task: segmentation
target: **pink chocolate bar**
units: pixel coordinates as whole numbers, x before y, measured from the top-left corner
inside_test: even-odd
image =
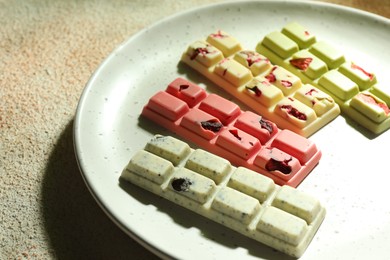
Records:
[[[317,164],[321,157],[321,152],[312,141],[289,130],[281,130],[272,122],[250,111],[242,111],[239,106],[232,102],[215,94],[209,94],[199,86],[182,78],[178,78],[169,84],[165,91],[161,91],[152,96],[142,111],[142,115],[203,148],[230,161],[233,165],[246,167],[273,179],[279,185],[287,185],[295,187],[306,177]]]

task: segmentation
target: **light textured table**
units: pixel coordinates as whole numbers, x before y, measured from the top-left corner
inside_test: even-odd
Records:
[[[86,83],[93,72],[103,60],[114,48],[136,32],[164,17],[189,8],[221,1],[215,0],[199,0],[179,1],[173,0],[155,1],[151,0],[115,1],[92,0],[88,1],[32,0],[0,0],[0,182],[0,259],[140,259],[153,258],[153,255],[122,232],[100,209],[85,186],[78,168],[73,150],[72,133],[73,121],[78,100]],[[390,18],[390,0],[329,0],[328,2],[345,5],[375,13]]]

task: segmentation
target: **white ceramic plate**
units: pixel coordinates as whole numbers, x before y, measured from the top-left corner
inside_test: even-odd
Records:
[[[353,9],[315,2],[275,1],[225,3],[208,6],[180,13],[163,20],[139,32],[120,46],[107,58],[90,79],[81,98],[75,121],[75,149],[82,174],[92,194],[110,218],[131,236],[158,255],[186,259],[208,259],[283,258],[285,255],[244,237],[132,185],[119,182],[119,176],[133,154],[144,146],[155,133],[170,134],[163,129],[139,117],[142,108],[152,94],[163,89],[177,76],[182,76],[204,86],[205,79],[184,66],[178,64],[181,55],[189,43],[202,38],[218,29],[222,29],[232,34],[249,49],[253,49],[266,33],[281,29],[288,21],[296,21],[306,26],[321,39],[331,43],[344,52],[348,59],[372,67],[380,82],[389,86],[390,50],[390,23],[388,19]],[[315,196],[327,207],[327,216],[302,259],[383,259],[389,256],[390,232],[390,190],[388,184],[390,177],[389,157],[390,131],[375,137],[344,117],[340,116],[311,137],[322,151],[323,156],[319,164],[298,188]],[[226,95],[212,84],[208,84],[207,91]]]

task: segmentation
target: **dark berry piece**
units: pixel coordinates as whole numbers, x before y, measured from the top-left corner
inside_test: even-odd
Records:
[[[256,95],[254,96],[260,97],[262,95],[262,91],[256,86],[255,86],[251,88],[250,87],[246,87],[247,90],[252,92]]]
[[[260,118],[259,122],[261,126],[261,128],[266,129],[271,135],[273,131],[273,127],[272,125],[269,121],[261,119]]]
[[[201,124],[202,128],[206,129],[204,130],[209,130],[216,133],[217,131],[218,133],[223,125],[219,121],[215,120],[210,120],[208,121],[202,121]]]
[[[303,113],[298,110],[290,105],[282,105],[281,108],[282,109],[286,110],[288,114],[289,114],[297,118],[298,119],[302,120],[306,120],[307,118],[307,116]]]
[[[228,131],[236,138],[241,141],[242,138],[238,135],[238,130],[237,129],[233,129]]]
[[[179,91],[181,91],[187,89],[190,87],[188,84],[182,84],[181,86],[180,84]]]
[[[287,174],[291,173],[291,166],[288,165],[288,162],[292,160],[292,159],[281,161],[271,158],[267,163],[265,167],[266,167],[266,170],[271,171],[275,171],[277,170],[283,173],[283,174]]]
[[[171,184],[174,190],[181,192],[185,191],[184,192],[189,190],[189,186],[192,185],[192,181],[187,178],[177,178],[179,179],[174,179]]]
[[[309,66],[313,59],[310,57],[306,58],[299,58],[290,60],[290,63],[295,67],[301,70],[305,71]]]

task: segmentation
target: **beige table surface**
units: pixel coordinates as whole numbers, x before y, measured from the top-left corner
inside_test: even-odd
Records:
[[[113,49],[136,32],[164,17],[189,8],[220,1],[216,0],[192,0],[186,1],[164,0],[117,0],[113,1],[95,0],[74,1],[46,0],[0,0],[0,182],[0,259],[150,259],[154,256],[122,232],[102,211],[92,197],[84,183],[78,168],[73,149],[72,130],[75,113],[79,98],[88,79],[104,58],[108,56]],[[390,18],[390,0],[329,0],[328,2],[345,5],[375,13]]]

